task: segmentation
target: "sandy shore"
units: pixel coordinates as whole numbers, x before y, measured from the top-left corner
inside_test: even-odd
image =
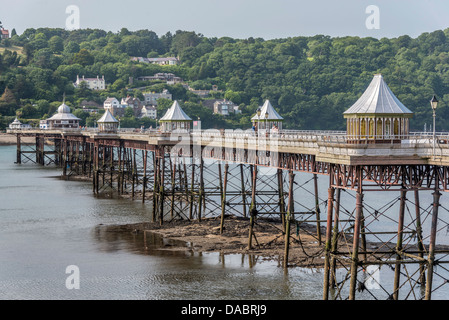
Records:
[[[0,145],[16,145],[17,139],[15,135],[3,133],[0,133]],[[35,143],[35,138],[33,137],[21,137],[22,144],[23,143]]]

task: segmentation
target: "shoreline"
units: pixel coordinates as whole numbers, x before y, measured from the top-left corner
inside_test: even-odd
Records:
[[[17,139],[15,135],[4,133],[0,133],[0,146],[16,145],[17,141]],[[21,140],[23,144],[31,144],[35,143],[35,138],[33,137],[21,137]]]

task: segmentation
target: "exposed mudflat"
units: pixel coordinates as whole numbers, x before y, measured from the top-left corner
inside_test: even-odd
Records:
[[[180,240],[191,244],[187,246],[172,247],[177,250],[191,250],[205,252],[220,252],[224,254],[235,254],[239,253],[256,254],[264,257],[283,260],[285,247],[285,235],[280,222],[261,219],[256,219],[253,229],[255,237],[252,238],[252,249],[248,248],[250,222],[248,218],[244,218],[232,216],[226,216],[224,224],[223,233],[220,235],[220,218],[206,218],[199,221],[191,221],[179,220],[162,223],[142,223],[112,226],[107,226],[107,232],[131,232],[135,233],[146,232],[156,233],[167,239]],[[324,247],[320,246],[315,236],[316,228],[302,223],[299,234],[295,224],[291,229],[290,247],[288,263],[289,266],[314,267],[319,267],[323,265]]]

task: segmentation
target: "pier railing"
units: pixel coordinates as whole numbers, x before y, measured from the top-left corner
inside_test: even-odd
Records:
[[[245,146],[249,148],[264,148],[272,150],[285,150],[304,149],[315,150],[314,153],[322,153],[346,156],[393,156],[416,155],[422,157],[436,156],[449,158],[449,132],[439,132],[435,134],[435,139],[432,132],[412,132],[407,135],[371,136],[347,135],[345,131],[311,130],[281,130],[277,132],[270,130],[261,130],[257,131],[237,129],[178,130],[171,132],[164,132],[154,129],[121,128],[115,133],[106,133],[99,132],[98,128],[86,128],[47,130],[23,128],[25,129],[9,129],[6,133],[24,133],[67,134],[67,135],[78,134],[93,136],[118,136],[125,139],[146,139],[151,138],[164,141],[179,141],[182,135],[183,144],[187,141],[204,145],[224,146]]]

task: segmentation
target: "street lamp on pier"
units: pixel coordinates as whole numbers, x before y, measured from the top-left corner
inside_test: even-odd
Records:
[[[435,95],[434,95],[432,99],[430,101],[431,107],[433,111],[433,160],[435,160],[435,151],[436,137],[435,124],[436,114],[436,110],[438,103],[438,101]]]
[[[257,128],[257,136],[259,135],[260,123],[261,108],[259,107],[257,110],[257,115],[258,119],[257,124],[256,130]]]
[[[265,113],[265,130],[267,134],[268,132],[267,121],[269,114],[267,110]]]

